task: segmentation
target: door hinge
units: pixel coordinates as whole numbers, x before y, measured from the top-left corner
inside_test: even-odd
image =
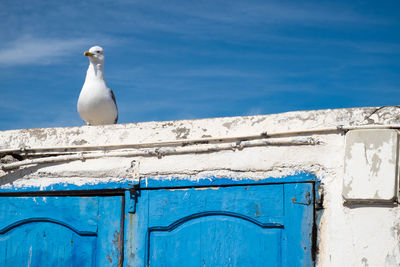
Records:
[[[136,212],[136,207],[138,199],[140,196],[140,192],[139,185],[135,185],[134,187],[129,189],[130,195],[129,205],[128,209],[128,213],[135,214]]]
[[[293,204],[308,205],[310,205],[312,201],[311,200],[311,196],[310,191],[309,193],[308,191],[304,197],[303,201],[297,201],[296,197],[293,197],[291,200]]]

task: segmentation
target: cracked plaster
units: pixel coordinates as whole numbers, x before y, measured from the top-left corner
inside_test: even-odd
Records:
[[[321,180],[323,192],[323,209],[317,212],[318,245],[317,266],[400,266],[399,232],[400,208],[396,206],[379,206],[347,207],[343,205],[342,191],[345,148],[344,135],[339,132],[326,134],[309,134],[322,142],[318,145],[300,146],[270,146],[245,148],[241,150],[223,151],[208,153],[164,156],[160,158],[154,157],[136,157],[106,158],[26,167],[10,173],[0,172],[1,187],[38,185],[45,186],[57,183],[73,183],[77,185],[110,181],[123,181],[128,178],[152,177],[162,179],[199,179],[203,177],[227,177],[235,179],[261,179],[267,177],[281,177],[292,174],[297,171],[307,171],[313,173]],[[166,142],[181,140],[195,140],[205,138],[231,138],[294,130],[311,130],[323,127],[335,127],[339,125],[400,124],[400,110],[397,106],[383,108],[363,108],[292,112],[270,115],[161,122],[152,122],[103,126],[89,126],[66,128],[12,130],[0,132],[0,149],[8,149],[25,147],[61,147],[75,145],[115,145]]]

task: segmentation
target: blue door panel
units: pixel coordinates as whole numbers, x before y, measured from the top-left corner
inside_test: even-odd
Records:
[[[47,222],[40,222],[26,223],[4,234],[0,235],[0,266],[43,266],[94,266],[95,258],[95,254],[96,236],[82,236],[63,225]]]
[[[96,259],[97,264],[94,266],[121,266],[123,259],[123,238],[124,238],[122,225],[123,221],[122,206],[122,199],[121,195],[116,197],[98,197],[99,201],[98,224],[98,235],[96,247],[97,253]]]
[[[314,220],[314,199],[313,184],[309,183],[289,183],[285,185],[285,228],[283,240],[282,239],[284,248],[283,253],[284,266],[312,266],[312,256],[311,252],[312,248],[312,231]]]
[[[283,200],[284,192],[284,184],[276,184],[278,185],[256,186],[232,187],[201,188],[195,189],[164,189],[155,191],[151,191],[149,198],[149,226],[166,226],[186,216],[208,211],[218,211],[231,212],[251,218],[263,223],[280,223],[284,215],[284,204]]]
[[[117,266],[118,261],[121,257],[119,240],[121,224],[121,212],[122,196],[114,197],[0,197],[0,266],[107,266]]]
[[[275,228],[263,227],[251,221],[246,220],[242,218],[223,215],[207,216],[194,219],[188,221],[171,231],[151,231],[149,238],[149,260],[150,266],[196,266],[242,266],[281,266],[280,244],[282,228]],[[268,264],[264,261],[268,259]]]
[[[239,186],[212,188],[201,188],[140,190],[140,195],[137,199],[136,212],[128,215],[126,231],[128,238],[126,245],[125,266],[282,266],[312,266],[311,249],[311,237],[314,211],[313,183],[289,183],[285,184]]]
[[[0,197],[0,229],[4,229],[6,227],[25,220],[30,220],[36,218],[48,218],[54,221],[62,222],[72,228],[80,231],[95,232],[97,231],[98,198],[60,197]],[[47,217],[50,213],[51,217]]]

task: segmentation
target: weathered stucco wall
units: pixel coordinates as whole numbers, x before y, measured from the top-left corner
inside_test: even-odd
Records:
[[[137,180],[142,178],[175,179],[197,179],[211,176],[238,179],[246,178],[259,179],[270,177],[281,177],[301,171],[312,172],[321,180],[322,186],[323,210],[319,211],[318,226],[318,253],[317,266],[400,266],[400,208],[395,203],[359,203],[355,205],[344,205],[342,194],[343,193],[345,148],[345,132],[351,128],[383,128],[390,125],[396,129],[400,123],[400,109],[396,107],[384,107],[296,112],[259,116],[126,124],[107,126],[17,130],[0,132],[0,154],[3,166],[16,161],[42,158],[79,156],[83,159],[28,165],[9,171],[0,171],[0,182],[1,188],[36,186],[46,186],[59,183],[71,183],[79,185],[113,181]],[[17,155],[15,160],[10,154]],[[95,155],[92,159],[86,155]]]

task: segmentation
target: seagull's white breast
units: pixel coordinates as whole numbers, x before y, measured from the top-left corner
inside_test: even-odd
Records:
[[[96,125],[111,124],[116,123],[117,118],[118,114],[117,108],[113,99],[111,90],[107,86],[103,79],[86,79],[82,89],[79,97],[77,106],[78,112],[83,120],[89,125]]]

